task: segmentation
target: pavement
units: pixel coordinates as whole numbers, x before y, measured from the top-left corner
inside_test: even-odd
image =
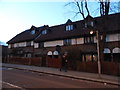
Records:
[[[58,68],[45,67],[33,66],[24,65],[12,64],[2,63],[2,67],[14,68],[22,70],[26,70],[35,72],[48,74],[60,76],[72,78],[77,79],[90,81],[103,83],[106,84],[111,84],[120,86],[120,77],[116,76],[109,75],[103,74],[100,75],[100,76],[96,73],[92,73],[84,72],[74,71],[68,70],[67,72],[61,71],[60,72]]]

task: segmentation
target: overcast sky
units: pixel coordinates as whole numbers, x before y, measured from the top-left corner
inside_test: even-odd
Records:
[[[82,20],[82,17],[80,16],[74,17],[74,14],[70,12],[75,10],[75,7],[71,6],[69,6],[65,7],[65,6],[68,2],[68,0],[64,1],[66,0],[59,0],[59,2],[56,0],[54,0],[50,2],[47,1],[49,0],[44,1],[34,0],[0,0],[0,34],[0,41],[6,42],[12,38],[16,35],[25,30],[30,28],[33,25],[37,27],[44,25],[47,25],[52,26],[61,24],[66,23],[68,19],[72,19],[70,20],[75,21]],[[90,2],[90,8],[92,16],[98,16],[98,13],[100,12],[97,11],[98,5],[97,1],[91,4]],[[58,2],[55,2],[56,1]]]

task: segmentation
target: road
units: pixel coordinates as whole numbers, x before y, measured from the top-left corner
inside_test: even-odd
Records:
[[[52,75],[48,74],[33,72],[25,70],[21,70],[10,68],[4,68],[6,67],[2,68],[3,73],[2,71],[3,78],[2,87],[5,88],[18,88],[22,90],[25,90],[27,88],[118,88],[118,86],[114,85],[112,85],[104,83],[100,83],[88,81],[83,80],[75,79],[59,76]]]

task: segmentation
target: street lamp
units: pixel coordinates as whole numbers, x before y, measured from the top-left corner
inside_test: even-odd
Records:
[[[100,36],[98,30],[95,31],[96,33],[97,44],[97,48],[98,58],[97,64],[98,62],[98,74],[101,79],[101,69],[100,56]],[[93,34],[94,32],[94,31],[90,31],[90,34]]]
[[[94,32],[95,31],[90,31],[91,36]]]

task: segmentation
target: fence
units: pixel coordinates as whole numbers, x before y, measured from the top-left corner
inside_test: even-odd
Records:
[[[61,67],[61,59],[59,58],[55,58],[47,57],[47,65],[48,67],[59,68]]]
[[[116,62],[107,62],[103,61],[105,62],[102,61],[101,63],[102,73],[104,74],[108,74],[112,75],[110,74],[120,76],[120,63]]]
[[[98,66],[97,62],[82,62],[75,60],[77,61],[73,60],[70,60],[72,61],[68,61],[68,69],[70,70],[74,70],[84,72],[98,73],[98,68],[97,64]],[[120,76],[120,63],[114,62],[102,61],[101,64],[101,70],[102,74],[104,74],[115,75]],[[8,58],[7,61],[9,63],[22,64],[27,65],[31,65],[42,66],[42,62],[44,62],[44,60],[41,58],[40,57],[28,58],[12,57],[13,58]],[[46,62],[45,62],[46,66],[56,68],[60,68],[61,66],[61,59],[59,58],[52,58],[48,57]]]
[[[111,62],[103,61],[101,63],[101,70],[102,74],[104,74],[115,75],[120,76],[120,63],[115,62]],[[98,66],[97,62],[84,62],[76,61],[77,65],[76,70],[79,71],[87,72],[98,73],[98,68],[97,64]]]
[[[89,72],[96,73],[97,73],[97,62],[84,62],[76,61],[77,65],[77,69],[76,67],[77,71]]]
[[[10,57],[12,58],[7,58],[7,61],[5,62],[10,63],[19,64],[28,65],[32,65],[41,66],[42,62],[42,58],[38,57],[40,58],[36,57],[32,58],[28,58],[22,57],[23,58],[19,57]]]

